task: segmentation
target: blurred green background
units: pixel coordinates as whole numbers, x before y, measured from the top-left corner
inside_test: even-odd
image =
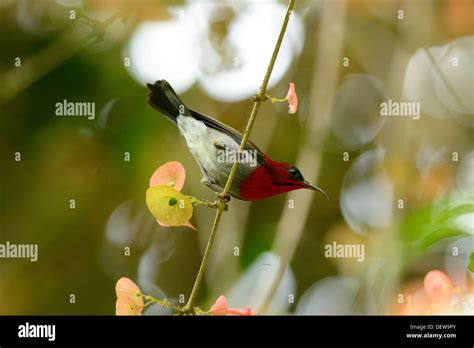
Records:
[[[281,282],[268,313],[361,314],[390,313],[389,304],[407,281],[419,279],[430,269],[444,269],[456,284],[468,291],[471,278],[466,264],[474,247],[473,190],[474,185],[473,82],[473,4],[470,0],[418,1],[351,0],[343,1],[298,0],[270,83],[269,94],[285,97],[289,82],[295,82],[300,105],[296,115],[289,115],[286,104],[263,104],[250,138],[273,159],[297,164],[305,177],[327,191],[329,200],[306,190],[253,203],[232,201],[222,221],[198,303],[205,309],[222,293],[232,306],[260,308],[280,267]],[[191,221],[198,230],[158,227],[145,205],[145,193],[150,176],[160,164],[177,159],[186,167],[187,177],[183,193],[213,200],[213,192],[199,185],[200,172],[177,129],[148,105],[145,83],[165,78],[172,84],[188,106],[242,130],[252,109],[250,98],[259,88],[286,9],[285,1],[248,1],[4,0],[0,2],[0,87],[2,179],[1,183],[0,242],[39,244],[39,260],[0,258],[0,314],[114,314],[114,284],[121,275],[136,281],[145,293],[175,299],[189,296],[212,223],[214,211],[198,206]],[[421,117],[380,117],[380,103],[387,100],[420,102]],[[55,116],[55,104],[64,100],[95,103],[95,119]],[[365,260],[325,258],[325,245],[335,242],[365,244]],[[151,308],[149,313],[167,313],[159,308]],[[70,209],[70,199],[75,199],[75,209]]]

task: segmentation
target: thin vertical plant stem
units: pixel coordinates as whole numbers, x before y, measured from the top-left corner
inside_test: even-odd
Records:
[[[222,214],[226,210],[227,206],[225,199],[231,188],[238,166],[237,157],[231,169],[230,173],[223,191],[219,196],[219,202],[216,214],[207,245],[203,257],[195,282],[188,301],[182,311],[194,313],[194,304],[196,300],[207,265],[209,257]],[[287,10],[278,38],[268,67],[259,91],[254,99],[254,104],[240,145],[239,152],[245,149],[259,109],[262,102],[266,100],[266,93],[269,80],[281,46],[288,24],[295,2],[295,0],[290,0],[288,6]]]

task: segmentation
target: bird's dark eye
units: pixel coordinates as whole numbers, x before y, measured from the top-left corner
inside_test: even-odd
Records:
[[[289,176],[294,179],[300,181],[304,181],[304,179],[298,168],[294,167],[289,167],[288,172]]]

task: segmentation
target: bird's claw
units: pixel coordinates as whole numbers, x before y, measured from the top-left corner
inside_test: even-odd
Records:
[[[220,201],[225,202],[225,203],[229,202],[231,198],[229,194],[221,192],[217,193],[216,194],[216,195]]]

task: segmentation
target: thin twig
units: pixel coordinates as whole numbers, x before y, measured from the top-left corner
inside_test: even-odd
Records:
[[[343,2],[324,2],[321,12],[320,25],[321,29],[316,38],[317,55],[318,59],[313,72],[311,94],[309,100],[308,117],[305,123],[306,134],[301,145],[296,162],[296,167],[303,167],[308,174],[304,177],[311,182],[317,182],[320,170],[321,154],[314,149],[321,149],[324,136],[324,130],[329,118],[333,92],[336,87],[340,70],[340,64],[331,57],[341,57],[343,45],[345,6]],[[313,201],[313,197],[301,191],[295,191],[292,198],[298,202],[298,209],[292,209],[286,204],[279,221],[272,248],[272,252],[281,256],[277,271],[268,287],[268,280],[263,274],[257,281],[256,286],[269,289],[264,298],[258,311],[260,313],[267,313],[270,309],[275,295],[285,274],[287,268],[296,250],[305,226]]]
[[[184,308],[187,311],[193,312],[194,305],[208,261],[209,256],[222,214],[225,210],[227,206],[225,199],[229,194],[236,172],[238,165],[237,157],[231,169],[230,173],[223,191],[219,196],[219,205],[212,228],[203,258],[188,302]],[[258,94],[255,99],[252,111],[250,116],[240,145],[239,152],[243,151],[246,147],[249,136],[252,129],[261,104],[266,98],[266,93],[269,80],[276,60],[283,40],[292,10],[294,6],[295,0],[290,0],[288,6],[284,21],[268,67]]]

